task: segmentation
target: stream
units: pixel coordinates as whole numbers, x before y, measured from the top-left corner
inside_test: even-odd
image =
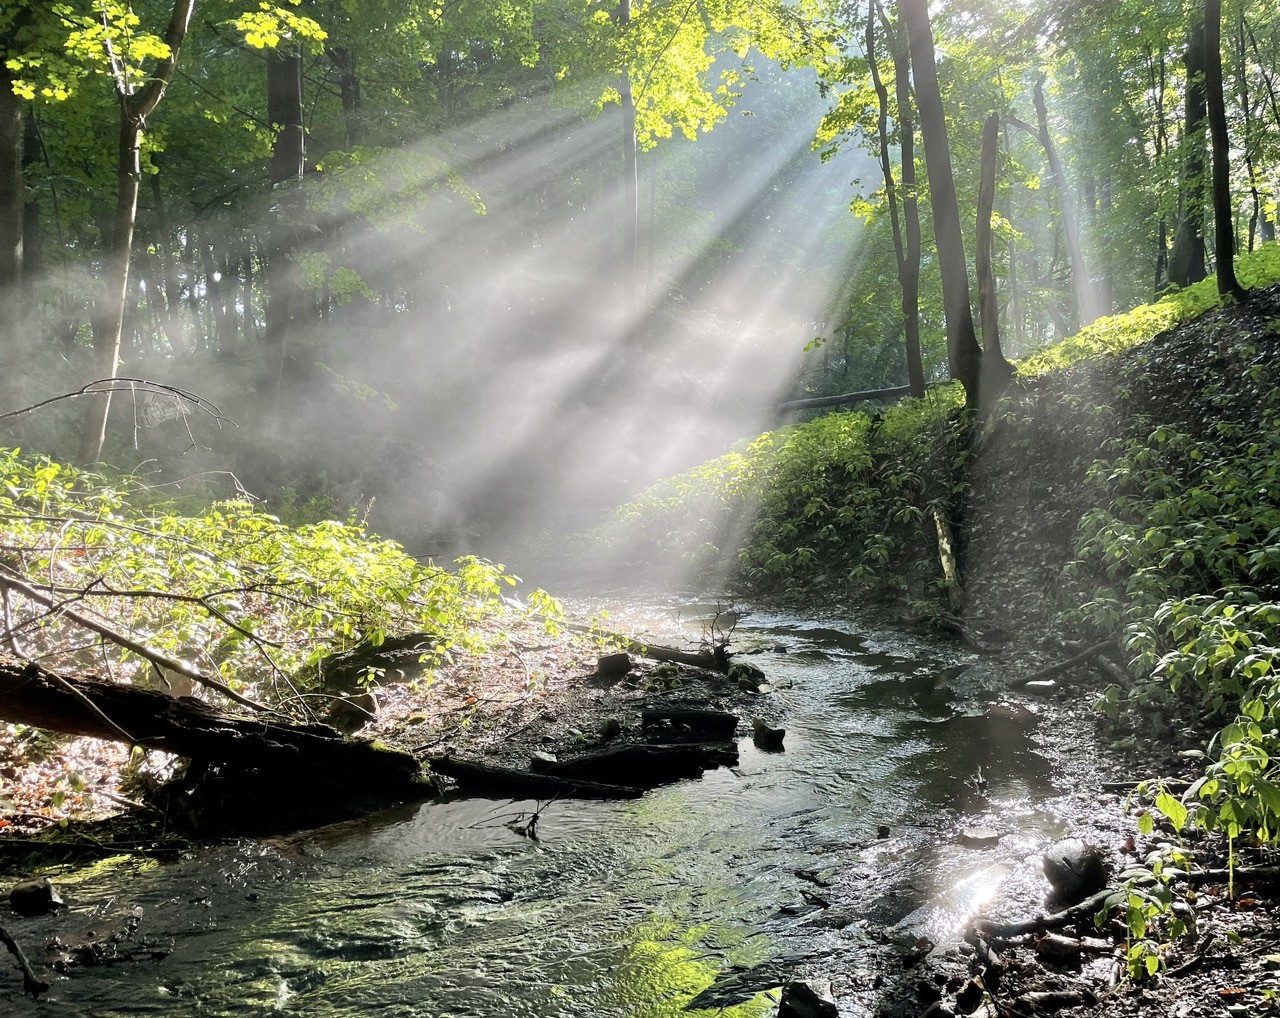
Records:
[[[890,933],[942,943],[1002,884],[1034,888],[1034,868],[1025,861],[1064,830],[1062,774],[1033,738],[1041,705],[996,696],[997,677],[955,646],[858,618],[821,619],[751,608],[736,625],[734,644],[764,648],[749,660],[763,668],[787,707],[785,752],[764,753],[744,739],[739,764],[623,802],[556,802],[544,811],[535,843],[502,826],[521,805],[461,798],[406,806],[276,844],[255,842],[203,849],[178,863],[106,864],[57,883],[70,908],[57,916],[9,923],[36,961],[46,940],[101,943],[104,956],[134,954],[128,962],[73,966],[38,1004],[21,997],[16,973],[0,980],[0,1010],[14,1015],[370,1015],[424,1018],[678,1015],[685,1002],[731,964],[751,966],[788,953],[841,955],[851,990],[841,995],[842,1014],[882,1013],[892,989],[856,967]],[[696,627],[709,606],[675,600],[621,607]],[[998,829],[999,846],[977,850],[959,843],[962,827]],[[772,1014],[772,1002],[758,997],[724,1014]]]

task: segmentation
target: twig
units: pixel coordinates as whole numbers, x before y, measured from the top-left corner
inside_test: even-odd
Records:
[[[39,996],[50,989],[50,985],[37,978],[20,946],[4,927],[0,926],[0,939],[17,961],[19,968],[23,975],[23,989],[24,995],[29,993],[34,1000],[38,1000]]]
[[[225,424],[236,426],[234,422],[224,416],[216,405],[200,396],[178,387],[141,378],[115,376],[91,381],[77,390],[55,396],[16,410],[0,413],[0,420],[18,417],[30,413],[59,401],[120,391],[136,392],[140,386],[145,391],[170,394],[177,400],[193,405],[215,420],[220,425]]]
[[[159,653],[105,624],[64,606],[60,610],[60,614],[75,623],[136,654],[161,668],[178,673],[198,683],[221,693],[237,703],[256,711],[267,711],[266,707],[233,690],[224,683],[205,675],[184,663]],[[49,608],[54,607],[53,599],[23,580],[4,575],[6,569],[0,572],[0,586],[5,586],[30,599]]]

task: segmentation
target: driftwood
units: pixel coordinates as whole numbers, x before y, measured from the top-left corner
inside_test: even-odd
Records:
[[[1107,888],[1068,908],[1058,912],[1018,922],[1000,923],[977,916],[969,925],[982,936],[989,939],[1005,939],[1048,930],[1061,929],[1092,918],[1114,896],[1123,895],[1123,891],[1112,888]]]
[[[682,779],[698,777],[705,771],[723,765],[736,765],[738,761],[737,747],[731,743],[690,743],[666,745],[632,744],[612,747],[576,756],[571,759],[539,765],[539,773],[565,778],[645,789]]]
[[[96,737],[169,752],[201,763],[220,765],[226,776],[253,774],[255,783],[287,783],[292,794],[308,798],[346,793],[395,796],[429,790],[421,781],[419,763],[409,754],[378,747],[368,741],[348,740],[326,725],[296,725],[227,715],[193,697],[178,697],[83,676],[58,676],[34,664],[0,663],[0,718],[72,735]]]
[[[683,730],[697,737],[721,741],[731,739],[736,731],[739,719],[733,714],[717,710],[688,708],[647,708],[642,711],[642,725],[643,729],[667,728],[673,730]]]
[[[644,789],[536,773],[444,756],[429,758],[427,762],[432,772],[453,779],[466,792],[493,795],[504,798],[552,799],[557,798],[606,799],[634,798],[643,794]]]
[[[955,540],[950,523],[935,505],[929,509],[929,515],[935,527],[940,561],[951,607],[955,611],[962,609],[965,599],[955,547]]]
[[[578,632],[587,633],[601,637],[619,645],[631,653],[653,660],[687,665],[723,673],[727,673],[729,666],[729,657],[722,647],[717,647],[713,652],[697,651],[688,651],[647,643],[627,637],[621,634],[602,631],[598,629],[577,624],[566,624],[565,628]]]
[[[33,999],[38,1000],[39,996],[50,989],[50,985],[37,978],[34,973],[27,958],[19,945],[4,927],[0,927],[0,940],[14,957],[23,976],[23,989],[24,995],[29,993]]]
[[[1015,680],[1010,683],[1010,688],[1021,688],[1033,682],[1040,681],[1053,677],[1078,665],[1089,661],[1113,647],[1112,641],[1105,641],[1095,645],[1065,661],[1042,669],[1027,676]]]

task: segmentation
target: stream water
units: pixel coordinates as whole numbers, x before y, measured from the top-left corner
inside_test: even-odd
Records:
[[[787,952],[854,950],[873,925],[943,941],[1038,846],[1057,835],[1055,769],[1033,744],[1034,708],[1000,702],[993,678],[954,648],[857,619],[821,620],[755,609],[739,621],[734,641],[769,648],[755,658],[787,701],[785,752],[765,753],[743,741],[740,766],[665,787],[632,802],[556,802],[543,814],[536,844],[501,825],[520,805],[461,799],[409,806],[310,834],[285,846],[253,843],[206,849],[179,863],[102,867],[61,885],[70,908],[59,916],[10,925],[33,955],[54,935],[64,944],[119,939],[105,954],[155,946],[165,957],[72,968],[37,1005],[22,998],[15,977],[0,980],[0,1013],[92,1016],[289,1014],[384,1016],[670,1016],[729,964],[751,965]],[[1004,835],[995,850],[966,849],[956,838],[962,826],[996,826]],[[864,991],[841,1000],[845,1013],[874,1013],[882,1004],[869,980]],[[813,895],[853,904],[852,913],[835,919]],[[698,613],[700,606],[647,604],[646,611]],[[756,999],[729,1014],[767,1013],[767,1002]],[[973,787],[979,767],[986,790]]]

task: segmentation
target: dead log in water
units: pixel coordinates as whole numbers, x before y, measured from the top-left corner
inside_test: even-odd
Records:
[[[369,741],[348,739],[324,724],[299,725],[258,715],[251,718],[229,715],[193,697],[178,697],[86,676],[59,675],[35,665],[0,661],[0,718],[69,735],[90,736],[172,753],[202,764],[216,765],[230,781],[241,774],[257,785],[285,788],[291,796],[313,799],[350,794],[395,798],[428,792],[417,760],[409,754],[377,746]]]
[[[446,756],[428,758],[427,762],[432,772],[452,779],[467,793],[505,798],[546,800],[560,798],[601,799],[635,798],[642,794],[644,789],[527,771]]]
[[[620,745],[578,755],[566,760],[539,765],[539,772],[554,776],[645,789],[684,779],[700,777],[704,771],[721,766],[733,766],[739,762],[736,744],[724,742],[661,745],[639,744]]]

